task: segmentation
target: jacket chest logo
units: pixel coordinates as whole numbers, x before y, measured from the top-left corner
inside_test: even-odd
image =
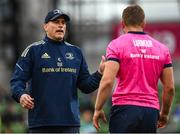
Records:
[[[57,62],[57,66],[60,67],[64,66],[63,65],[63,64],[60,57],[59,57]]]
[[[41,57],[42,59],[46,59],[51,58],[47,53],[44,53]]]

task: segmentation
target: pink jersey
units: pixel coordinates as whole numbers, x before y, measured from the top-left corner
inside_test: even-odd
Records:
[[[106,56],[108,60],[113,60],[119,62],[120,66],[119,71],[117,75],[117,84],[113,94],[112,99],[113,105],[132,105],[148,107],[159,109],[158,88],[158,81],[162,72],[165,67],[171,67],[172,65],[171,57],[168,48],[163,44],[154,39],[148,35],[142,32],[130,32],[110,42],[107,48]]]

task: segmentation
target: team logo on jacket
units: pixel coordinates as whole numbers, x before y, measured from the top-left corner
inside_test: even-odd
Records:
[[[61,58],[58,58],[57,66],[60,67],[64,66],[63,65],[62,60],[61,62]]]
[[[47,53],[45,53],[40,57],[44,59],[51,58]]]
[[[68,53],[65,54],[65,58],[69,60],[73,60],[74,58],[73,53],[68,52]]]

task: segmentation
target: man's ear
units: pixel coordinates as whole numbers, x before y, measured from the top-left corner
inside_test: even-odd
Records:
[[[146,25],[146,21],[144,20],[141,25],[142,28],[144,29]]]
[[[43,24],[42,27],[43,28],[45,32],[47,32],[48,26],[48,24]]]
[[[122,30],[125,26],[125,24],[123,20],[122,19],[121,24]]]

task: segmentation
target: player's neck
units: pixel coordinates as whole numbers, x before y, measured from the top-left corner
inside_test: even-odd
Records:
[[[124,28],[124,32],[127,33],[131,31],[136,32],[143,32],[143,28],[140,26],[127,26]]]

